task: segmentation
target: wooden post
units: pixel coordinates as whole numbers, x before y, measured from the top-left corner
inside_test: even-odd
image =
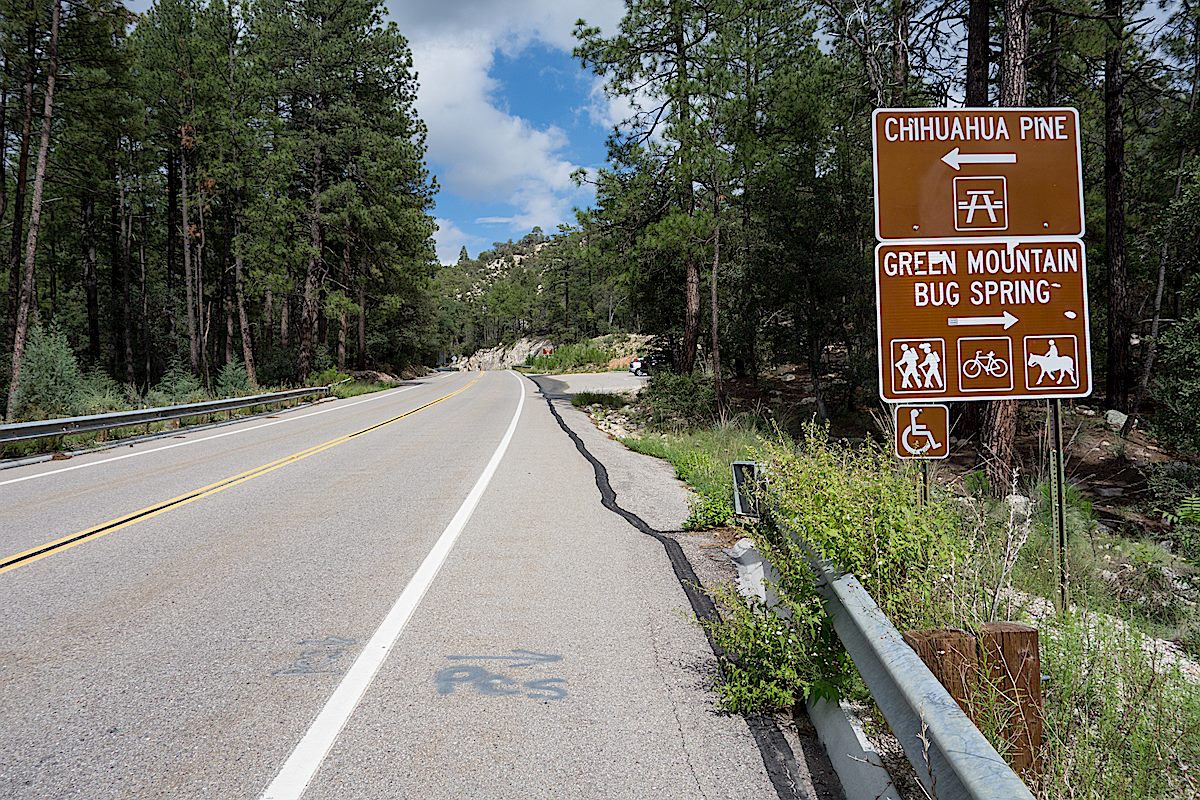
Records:
[[[1027,774],[1039,771],[1043,729],[1040,656],[1037,630],[1031,626],[1010,622],[993,622],[981,626],[977,635],[979,646],[979,663],[1000,706],[997,710],[1000,723],[999,734],[1013,747],[1007,758],[1017,774]]]
[[[998,622],[982,625],[976,635],[958,629],[907,631],[903,637],[977,727],[984,715],[995,716],[1000,737],[1010,744],[1006,758],[1017,773],[1025,776],[1041,770],[1040,754],[1043,730],[1040,659],[1037,629],[1020,623]]]
[[[944,630],[905,631],[904,638],[966,714],[974,720],[972,709],[972,689],[978,670],[977,642],[975,637],[965,630]]]

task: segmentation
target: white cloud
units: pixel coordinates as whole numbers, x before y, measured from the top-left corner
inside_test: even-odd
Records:
[[[572,30],[578,17],[612,31],[625,7],[621,0],[508,0],[501,4],[488,0],[393,2],[389,11],[411,43],[421,86],[417,108],[429,128],[428,149],[444,190],[476,202],[516,207],[514,213],[490,215],[489,222],[507,221],[515,234],[539,225],[548,230],[569,219],[572,206],[588,204],[594,195],[589,187],[576,187],[569,177],[578,166],[561,154],[568,144],[566,133],[554,126],[538,126],[497,106],[495,96],[500,87],[489,75],[497,51],[513,57],[535,40],[566,51],[574,45]]]
[[[438,260],[443,264],[451,264],[457,262],[461,248],[465,246],[471,251],[473,244],[477,252],[483,241],[480,237],[471,235],[465,232],[451,220],[444,218],[435,218],[438,229],[434,236]]]

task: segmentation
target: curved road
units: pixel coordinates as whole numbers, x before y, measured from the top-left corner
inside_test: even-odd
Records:
[[[595,473],[557,422],[534,383],[513,373],[442,374],[395,389],[53,462],[0,471],[0,605],[5,613],[0,647],[0,798],[115,798],[810,797],[802,765],[791,764],[785,781],[741,718],[717,714],[709,687],[714,660],[661,545],[602,506]],[[670,485],[662,464],[641,464],[596,433],[582,416],[560,401],[556,407],[592,448],[613,447],[615,486]]]

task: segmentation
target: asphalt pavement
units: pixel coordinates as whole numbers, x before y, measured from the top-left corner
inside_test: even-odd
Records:
[[[604,504],[588,446],[610,459],[615,493],[658,528],[679,527],[687,497],[664,464],[618,449],[561,399],[552,410],[533,382],[512,372],[441,374],[394,389],[55,461],[0,471],[0,605],[5,611],[5,635],[0,646],[0,798],[485,798],[810,797],[813,790],[790,777],[781,783],[778,763],[743,718],[717,713],[711,686],[715,660],[665,547]]]

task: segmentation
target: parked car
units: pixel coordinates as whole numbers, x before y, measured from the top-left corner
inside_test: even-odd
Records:
[[[669,353],[661,352],[656,352],[641,356],[635,356],[630,365],[630,370],[634,375],[647,376],[662,370],[671,368],[673,360]]]

